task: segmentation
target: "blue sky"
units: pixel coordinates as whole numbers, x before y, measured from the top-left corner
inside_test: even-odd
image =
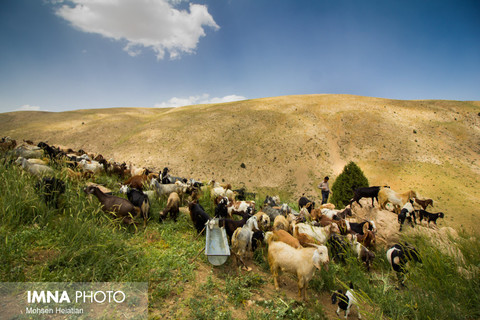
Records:
[[[399,99],[427,99],[480,100],[480,1],[406,0],[200,0],[196,1],[172,0],[2,0],[0,4],[0,40],[3,44],[0,53],[0,112],[19,110],[61,111],[90,108],[127,107],[163,107],[299,94],[336,93]]]

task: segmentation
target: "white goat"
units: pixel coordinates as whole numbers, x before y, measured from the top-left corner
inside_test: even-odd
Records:
[[[332,233],[340,233],[339,226],[335,223],[333,223],[324,227],[320,227],[314,226],[304,223],[299,223],[295,225],[297,233],[303,233],[315,239],[321,244],[325,244],[328,239]]]
[[[51,168],[45,165],[39,164],[33,164],[28,161],[28,159],[21,157],[19,157],[16,161],[17,164],[21,164],[23,168],[24,169],[30,173],[38,176],[49,175],[53,175],[55,171]]]
[[[254,228],[258,230],[257,217],[255,216],[251,216],[242,227],[236,229],[232,236],[231,243],[232,241],[232,250],[237,260],[237,265],[239,259],[248,270],[245,263],[244,263],[243,259],[247,251],[251,251],[252,243],[253,230]]]
[[[328,265],[329,259],[328,254],[328,250],[326,246],[321,246],[296,249],[283,242],[270,240],[268,250],[268,260],[274,280],[275,290],[279,289],[278,281],[279,271],[281,270],[293,274],[297,276],[299,297],[306,301],[306,290],[308,283],[312,278],[316,268],[320,270],[323,263],[328,270]]]
[[[167,197],[173,192],[175,192],[181,195],[186,191],[187,186],[184,184],[178,181],[176,183],[172,184],[160,184],[156,179],[152,179],[151,181],[151,185],[154,189],[158,196],[158,197],[167,196]]]

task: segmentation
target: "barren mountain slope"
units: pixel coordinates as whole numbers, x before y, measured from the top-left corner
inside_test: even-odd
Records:
[[[355,161],[365,173],[371,185],[389,185],[400,193],[412,188],[423,196],[435,199],[434,211],[444,211],[446,215],[445,223],[457,227],[463,226],[467,229],[480,222],[478,190],[480,186],[480,103],[455,101],[406,101],[343,95],[305,95],[267,98],[220,104],[191,106],[173,109],[142,108],[82,110],[58,113],[36,112],[17,112],[0,114],[0,136],[9,136],[20,140],[46,141],[50,144],[101,153],[106,157],[158,169],[168,166],[173,174],[204,180],[214,179],[227,181],[236,186],[246,185],[248,189],[288,192],[294,202],[304,191],[307,195],[318,197],[316,186],[325,175],[330,175],[332,183],[348,161]]]

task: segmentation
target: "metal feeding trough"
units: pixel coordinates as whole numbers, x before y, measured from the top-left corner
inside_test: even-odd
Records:
[[[224,227],[219,227],[219,218],[209,220],[206,224],[206,240],[205,253],[210,263],[217,266],[224,264],[227,260],[230,255],[230,251],[227,237],[226,232]]]

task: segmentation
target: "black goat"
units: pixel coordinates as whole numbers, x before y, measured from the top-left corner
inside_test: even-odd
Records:
[[[353,202],[356,202],[362,207],[361,203],[359,201],[360,199],[365,198],[371,198],[372,200],[372,207],[374,207],[374,200],[376,199],[378,203],[378,194],[381,187],[379,186],[373,186],[371,187],[361,187],[354,190],[354,196],[350,201],[350,206],[352,206]],[[389,186],[385,186],[383,187],[387,187]]]
[[[364,230],[365,224],[368,224],[367,229],[368,230],[372,231],[375,233],[376,231],[376,227],[373,221],[363,221],[365,222],[357,223],[351,222],[349,223],[350,227],[350,230],[355,233],[362,235],[364,234]]]
[[[337,261],[345,262],[347,252],[349,249],[349,245],[345,239],[343,237],[336,234],[332,234],[329,239],[328,239],[326,244],[332,260]]]
[[[232,236],[236,229],[242,227],[251,216],[252,208],[248,208],[247,210],[247,214],[244,215],[241,220],[227,219],[219,219],[219,226],[225,228],[228,237],[230,240]]]
[[[50,146],[46,143],[44,142],[40,142],[37,146],[44,150],[45,153],[52,159],[59,158],[57,157],[61,156],[66,154],[63,152],[58,148]]]
[[[189,204],[188,205],[191,219],[194,224],[194,226],[197,231],[197,233],[201,233],[205,227],[205,224],[210,220],[210,216],[206,213],[203,207],[199,204],[195,202],[189,202]]]
[[[258,230],[253,232],[251,244],[252,251],[255,251],[264,240],[264,232]]]
[[[429,224],[432,220],[436,226],[436,220],[439,218],[444,218],[444,214],[443,212],[433,213],[428,212],[424,210],[418,210],[419,214],[419,219],[420,223],[424,218],[428,221]]]
[[[54,177],[44,177],[36,183],[35,187],[43,196],[47,205],[53,206],[58,209],[58,200],[59,196],[65,192],[65,183],[61,180]]]
[[[308,212],[311,213],[312,209],[315,209],[315,202],[310,200],[306,197],[303,194],[298,201],[298,205],[299,209],[303,209],[301,208],[306,207]]]

